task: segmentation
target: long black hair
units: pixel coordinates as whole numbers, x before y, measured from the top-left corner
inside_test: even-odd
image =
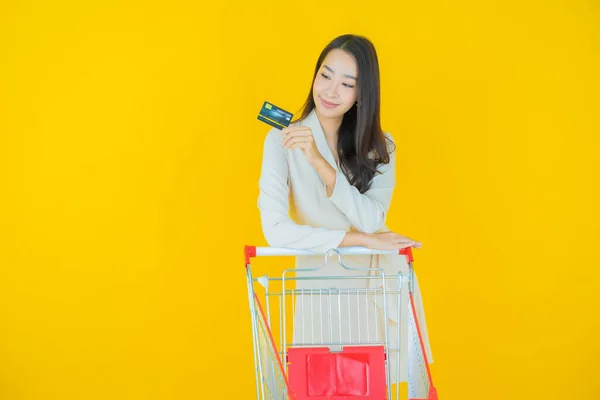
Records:
[[[372,179],[377,172],[377,166],[381,163],[385,164],[389,163],[388,141],[383,132],[380,123],[380,79],[378,57],[374,46],[370,40],[362,36],[349,34],[345,34],[333,39],[322,51],[317,62],[312,82],[313,84],[319,70],[327,54],[334,49],[340,49],[351,55],[356,62],[358,71],[357,88],[357,102],[345,113],[340,127],[337,145],[340,168],[350,183],[363,193],[369,189]],[[308,116],[315,107],[311,83],[311,89],[297,121],[301,121]],[[372,151],[373,157],[368,156]]]

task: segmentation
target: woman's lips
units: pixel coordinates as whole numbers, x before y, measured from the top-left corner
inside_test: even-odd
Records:
[[[322,103],[324,107],[329,108],[333,108],[338,106],[338,104],[332,103],[326,101],[322,98],[320,98],[321,102]]]

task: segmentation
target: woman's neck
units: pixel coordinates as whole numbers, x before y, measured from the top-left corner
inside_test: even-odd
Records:
[[[317,114],[320,123],[326,138],[328,142],[330,141],[336,143],[339,135],[339,129],[341,125],[343,117],[332,118],[328,118],[321,116]]]

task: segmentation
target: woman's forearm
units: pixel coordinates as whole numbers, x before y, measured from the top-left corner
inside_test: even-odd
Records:
[[[324,158],[320,158],[318,161],[314,162],[313,166],[326,185],[327,196],[331,198],[336,182],[336,171]]]
[[[371,235],[361,232],[354,231],[350,232],[347,232],[344,238],[338,247],[346,247],[361,246],[368,247],[369,241],[369,236]]]

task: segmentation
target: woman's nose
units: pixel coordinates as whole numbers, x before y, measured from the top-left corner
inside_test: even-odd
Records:
[[[332,84],[327,88],[326,92],[327,96],[331,98],[337,97],[337,92],[336,85]]]
[[[327,96],[332,98],[337,97],[337,91],[334,85],[333,87],[329,87],[327,90]]]

